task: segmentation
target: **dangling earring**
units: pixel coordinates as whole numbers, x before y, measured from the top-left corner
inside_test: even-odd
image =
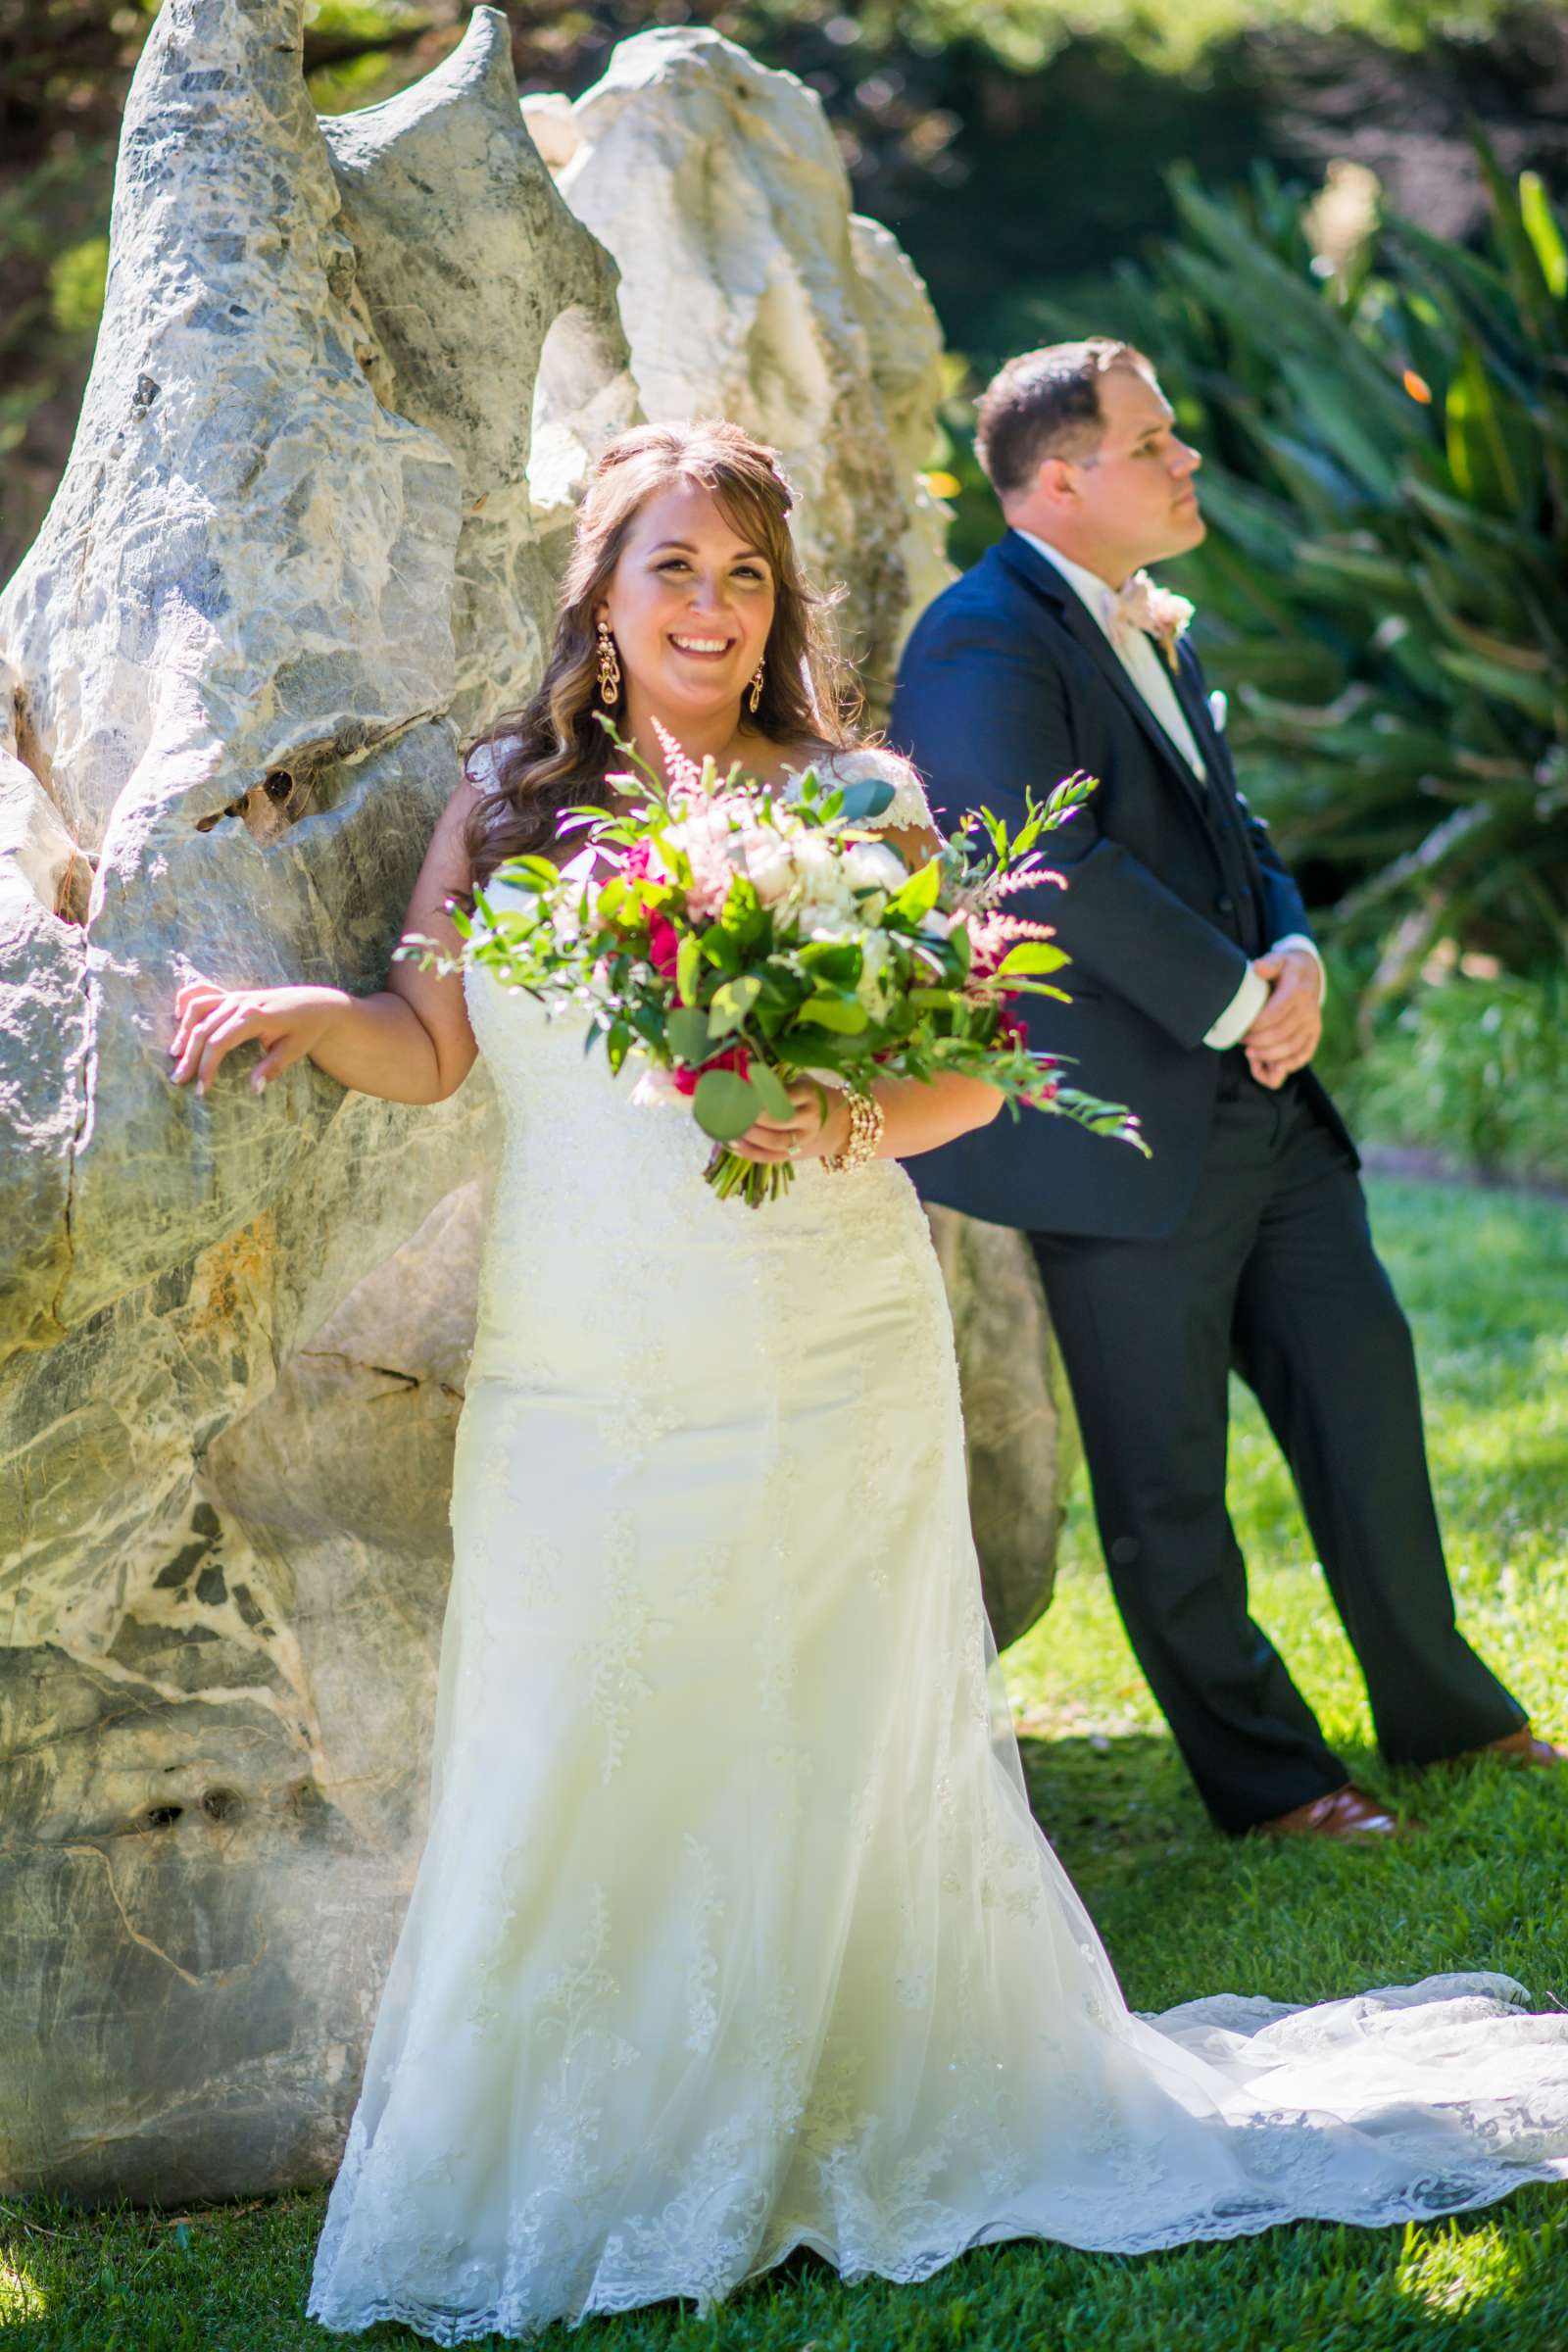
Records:
[[[601,618],[597,624],[598,642],[598,689],[601,702],[608,708],[613,709],[620,699],[621,673],[608,619]]]
[[[759,710],[763,690],[764,676],[764,663],[760,662],[751,683],[747,699],[750,711],[755,715]]]

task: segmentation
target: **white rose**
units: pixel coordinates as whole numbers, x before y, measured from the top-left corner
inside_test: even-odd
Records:
[[[819,833],[808,832],[797,838],[792,849],[793,865],[806,897],[828,902],[840,901],[847,896],[840,864],[826,837]]]
[[[952,918],[940,909],[932,908],[920,918],[919,928],[921,932],[935,939],[945,940],[949,937],[952,927]]]
[[[763,906],[774,906],[794,886],[796,871],[789,845],[777,834],[764,828],[747,834],[741,847],[741,861]]]
[[[796,910],[795,921],[799,934],[803,939],[836,941],[856,937],[858,926],[855,917],[840,905],[809,899],[803,902]]]
[[[896,892],[907,878],[907,871],[902,860],[891,848],[881,842],[863,842],[852,845],[845,855],[842,867],[848,882],[853,890],[877,890],[890,894]]]

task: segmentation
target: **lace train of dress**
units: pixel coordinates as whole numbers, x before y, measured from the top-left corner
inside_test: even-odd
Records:
[[[992,1704],[991,1657],[968,1524],[956,1364],[941,1279],[912,1186],[892,1161],[836,1178],[808,1163],[783,1200],[751,1214],[699,1182],[706,1145],[686,1116],[635,1106],[569,1024],[470,969],[467,1000],[508,1118],[454,1483],[455,1571],[443,1637],[428,1839],[372,2036],[362,2092],[318,2249],[309,2313],[339,2332],[396,2318],[443,2345],[679,2296],[715,2300],[804,2243],[854,2276],[919,2280],[973,2244],[1036,2235],[1123,2253],[1254,2232],[1296,2218],[1382,2224],[1488,2203],[1528,2179],[1568,2175],[1568,2017],[1532,2015],[1507,1978],[1452,1976],[1299,2011],[1227,1994],[1143,2021],[1129,2013],[1092,1925],[1028,1811],[1010,1729]]]

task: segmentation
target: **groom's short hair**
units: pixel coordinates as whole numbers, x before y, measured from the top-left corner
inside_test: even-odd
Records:
[[[1098,446],[1104,423],[1099,381],[1108,370],[1125,366],[1153,378],[1152,364],[1132,345],[1105,336],[1056,344],[1022,354],[1007,362],[985,389],[977,410],[976,455],[999,496],[1005,497],[1026,487],[1046,457],[1084,458]]]

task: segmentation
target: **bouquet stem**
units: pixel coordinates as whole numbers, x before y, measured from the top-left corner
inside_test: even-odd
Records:
[[[741,1157],[721,1144],[715,1146],[705,1167],[705,1180],[722,1200],[737,1196],[754,1209],[779,1198],[794,1181],[795,1168],[787,1163],[764,1164]]]

